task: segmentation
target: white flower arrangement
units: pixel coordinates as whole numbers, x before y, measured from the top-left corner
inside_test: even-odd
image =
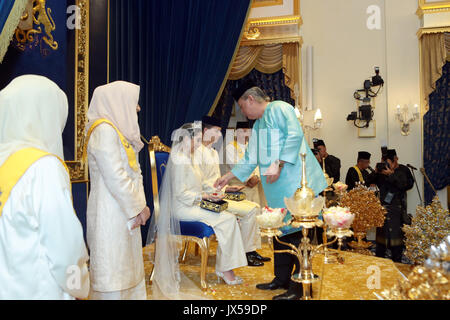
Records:
[[[287,209],[283,208],[270,208],[266,206],[262,209],[262,213],[256,217],[257,222],[261,228],[267,228],[265,229],[274,228],[278,228],[282,226],[283,222],[283,220],[287,212]]]
[[[333,184],[333,186],[338,193],[345,192],[347,190],[348,186],[348,185],[340,181],[337,181],[339,182]]]
[[[338,228],[343,229],[349,229],[354,219],[355,215],[350,212],[349,208],[345,208],[337,206],[338,207],[331,207],[327,209],[323,212],[323,217],[325,221],[329,227],[334,229]]]

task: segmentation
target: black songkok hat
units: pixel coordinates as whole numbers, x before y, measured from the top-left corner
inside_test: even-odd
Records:
[[[205,124],[220,127],[222,127],[221,122],[219,119],[208,116],[203,116],[202,119],[202,124],[205,125]]]
[[[237,122],[236,125],[236,129],[251,129],[252,127],[248,121],[244,121],[242,122]]]
[[[395,156],[397,156],[396,150],[394,149],[388,149],[385,156],[386,156],[387,159],[389,159],[393,161]]]
[[[323,140],[316,140],[312,143],[314,144],[314,148],[317,149],[318,146],[324,146],[325,148],[325,144]]]
[[[246,91],[256,86],[257,86],[254,82],[250,80],[246,80],[233,91],[232,95],[234,99],[236,102],[243,96]]]
[[[359,152],[358,153],[358,160],[370,160],[371,154],[369,152],[361,151]]]

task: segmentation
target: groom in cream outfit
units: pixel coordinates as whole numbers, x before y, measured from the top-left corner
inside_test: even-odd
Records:
[[[196,151],[194,156],[196,164],[200,166],[201,170],[204,174],[203,191],[209,193],[217,191],[213,186],[216,180],[221,177],[219,156],[216,150],[211,147],[221,136],[221,125],[219,120],[211,117],[205,116],[202,120],[203,139],[202,144]],[[260,256],[255,250],[261,247],[261,240],[255,216],[259,213],[260,209],[258,204],[247,200],[239,201],[226,200],[228,203],[228,211],[233,213],[239,218],[241,231],[248,264],[250,266],[260,266],[264,265],[263,261],[268,261],[271,259]],[[234,192],[242,190],[243,186],[227,186],[224,190],[228,192]]]

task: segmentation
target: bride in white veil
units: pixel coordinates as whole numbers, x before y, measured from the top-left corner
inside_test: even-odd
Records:
[[[173,144],[171,149],[171,153],[164,173],[159,193],[160,211],[159,217],[152,216],[150,227],[147,239],[147,245],[155,242],[154,274],[152,287],[153,299],[181,300],[206,299],[207,297],[196,284],[180,271],[178,260],[181,247],[181,239],[175,235],[180,235],[180,224],[176,217],[173,202],[175,177],[174,174],[174,166],[190,166],[192,162],[191,158],[194,150],[201,144],[201,123],[188,123],[173,132],[172,137]]]

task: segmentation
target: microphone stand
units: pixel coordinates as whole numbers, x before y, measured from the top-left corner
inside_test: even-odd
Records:
[[[423,206],[424,204],[419,190],[417,182],[415,177],[414,170],[413,170],[409,167],[407,168],[409,168],[411,172],[416,186],[420,201],[420,205]]]

